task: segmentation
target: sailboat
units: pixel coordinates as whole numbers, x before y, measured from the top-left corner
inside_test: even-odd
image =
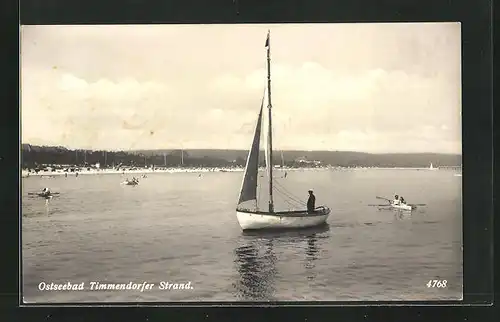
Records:
[[[438,168],[433,167],[432,161],[430,164],[429,170],[437,170]]]
[[[262,122],[264,114],[264,102],[266,95],[262,98],[260,109],[257,120],[252,144],[248,154],[242,184],[236,209],[236,213],[239,224],[243,230],[287,228],[302,228],[316,226],[324,224],[330,213],[330,209],[326,206],[320,206],[315,208],[313,212],[309,212],[305,209],[281,211],[275,211],[274,207],[273,192],[276,188],[273,184],[273,172],[272,155],[273,151],[272,140],[272,115],[271,92],[270,55],[270,34],[269,31],[266,39],[267,59],[267,108],[268,112],[266,137],[265,155],[268,186],[268,209],[259,209],[258,180],[259,176],[258,172],[259,166],[260,142],[262,130]]]
[[[281,160],[282,162],[280,167],[282,170],[287,170],[285,168],[285,161],[283,155],[283,151],[281,151]],[[287,176],[287,172],[285,171],[284,172],[283,178],[286,178]]]

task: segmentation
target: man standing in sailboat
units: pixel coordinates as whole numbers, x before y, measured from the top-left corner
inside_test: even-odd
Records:
[[[316,199],[313,193],[313,190],[311,189],[307,192],[309,192],[309,197],[307,203],[307,209],[308,213],[313,213],[315,210],[315,199]]]

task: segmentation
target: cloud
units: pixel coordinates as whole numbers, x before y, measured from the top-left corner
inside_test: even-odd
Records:
[[[272,70],[273,80],[272,84],[274,121],[276,132],[291,139],[276,139],[289,147],[291,142],[302,142],[295,137],[302,136],[308,133],[313,136],[323,136],[324,146],[329,148],[342,141],[346,132],[356,136],[349,138],[352,148],[356,149],[361,134],[365,141],[377,145],[374,139],[385,141],[395,140],[388,135],[396,135],[402,131],[411,133],[415,140],[433,136],[435,140],[440,138],[439,132],[429,132],[428,127],[432,128],[441,126],[442,122],[452,123],[445,128],[457,134],[460,125],[458,119],[452,117],[459,112],[460,107],[456,102],[461,90],[444,78],[429,78],[416,74],[409,74],[402,71],[385,71],[381,69],[375,69],[355,74],[336,73],[323,67],[317,63],[305,63],[298,66],[278,64]],[[265,70],[259,69],[244,77],[225,75],[213,80],[211,84],[216,84],[217,94],[223,101],[226,97],[260,97],[265,84]],[[256,113],[258,106],[255,98],[252,105],[244,105]],[[313,144],[317,144],[318,140],[312,140]],[[367,137],[368,130],[373,132]],[[423,123],[426,127],[420,128]]]
[[[100,145],[95,141],[114,142],[113,146],[125,148],[143,144],[162,147],[161,134],[164,141],[193,146],[212,136],[217,147],[224,147],[230,141],[241,146],[231,146],[245,149],[247,143],[243,138],[228,140],[235,134],[251,137],[266,81],[264,69],[257,69],[244,76],[225,74],[209,80],[205,86],[194,91],[181,84],[167,84],[150,81],[140,82],[132,78],[117,80],[101,79],[91,82],[68,73],[51,72],[39,77],[25,77],[24,91],[36,91],[39,99],[23,105],[23,136],[25,141],[49,135],[51,141],[63,140],[69,144]],[[306,62],[298,66],[279,64],[272,68],[273,80],[272,84],[275,145],[292,148],[367,150],[384,142],[395,142],[384,146],[384,150],[396,146],[403,130],[414,134],[404,140],[426,140],[440,136],[436,129],[458,132],[459,123],[443,126],[441,122],[450,122],[450,113],[458,111],[453,99],[443,97],[441,93],[451,91],[449,82],[443,79],[427,78],[398,71],[392,72],[376,69],[353,75],[340,74],[327,69],[317,63]],[[182,138],[167,137],[183,130]],[[40,78],[44,79],[44,87],[36,88]],[[421,128],[417,127],[423,123],[428,125]],[[156,135],[143,135],[152,132]],[[435,108],[437,102],[441,109]]]
[[[154,130],[163,123],[157,121],[168,115],[168,110],[160,110],[159,106],[153,103],[165,102],[169,95],[169,88],[165,84],[150,82],[140,83],[132,78],[115,81],[103,79],[93,82],[89,82],[76,76],[67,73],[61,74],[53,72],[42,72],[38,74],[28,74],[23,78],[22,95],[22,131],[23,141],[29,142],[43,137],[48,141],[54,142],[61,141],[65,144],[89,147],[94,145],[99,146],[99,141],[103,142],[108,137],[122,140],[122,142],[112,141],[108,144],[117,144],[124,147],[123,141],[131,132],[138,131]]]

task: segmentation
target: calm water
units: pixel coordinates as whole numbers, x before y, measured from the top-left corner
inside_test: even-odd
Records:
[[[405,300],[458,299],[462,298],[462,250],[461,177],[454,177],[453,171],[381,170],[320,170],[291,172],[279,182],[294,194],[307,198],[307,189],[314,188],[318,204],[327,204],[332,210],[327,227],[278,233],[243,234],[237,222],[234,209],[241,183],[242,173],[204,173],[201,178],[197,173],[151,174],[136,187],[120,185],[122,175],[85,175],[49,179],[36,177],[23,178],[22,215],[23,286],[24,302],[145,301],[331,300]],[[391,196],[396,192],[404,196],[408,203],[427,203],[410,215],[370,206],[381,202],[374,196]],[[155,283],[153,290],[90,291],[88,287],[92,281],[107,283]],[[86,283],[84,291],[39,291],[39,282],[68,283]],[[39,191],[46,186],[62,194],[46,205],[44,200],[28,196],[28,192]],[[191,282],[192,290],[159,290],[160,281],[175,283]],[[429,279],[447,279],[447,288],[426,288]]]

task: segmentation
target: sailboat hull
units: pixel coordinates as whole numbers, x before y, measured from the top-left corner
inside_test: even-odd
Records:
[[[315,214],[311,214],[306,211],[278,212],[272,214],[264,212],[256,212],[237,210],[237,217],[240,227],[244,230],[269,229],[280,229],[303,228],[321,225],[325,223],[330,213],[330,209],[326,207],[320,207]]]

